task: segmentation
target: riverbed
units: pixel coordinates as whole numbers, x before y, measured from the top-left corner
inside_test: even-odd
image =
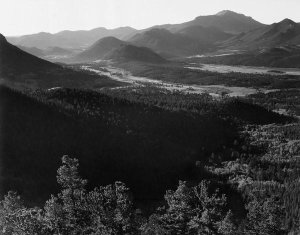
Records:
[[[145,77],[140,77],[134,76],[129,72],[119,68],[109,66],[107,67],[97,66],[93,65],[93,66],[86,65],[81,67],[81,69],[96,73],[96,74],[103,75],[113,80],[126,83],[130,86],[140,86],[151,85],[173,91],[179,91],[184,93],[197,94],[209,93],[212,96],[217,97],[221,96],[225,94],[232,97],[241,97],[257,93],[259,91],[253,88],[237,87],[230,87],[222,85],[202,85],[190,84],[188,85],[169,82],[166,82]]]
[[[189,63],[185,68],[193,70],[199,70],[215,72],[222,73],[230,73],[232,72],[250,74],[266,74],[280,76],[285,75],[300,76],[300,69],[296,68],[284,68],[264,67],[244,66],[231,66],[227,65],[211,64],[191,63]]]

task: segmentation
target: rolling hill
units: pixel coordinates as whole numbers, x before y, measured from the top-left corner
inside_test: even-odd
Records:
[[[114,37],[106,37],[101,39],[96,42],[91,46],[81,53],[76,56],[73,60],[78,62],[79,61],[92,61],[102,59],[104,58],[106,54],[126,43],[126,42],[120,40]]]
[[[133,45],[129,45],[129,43],[118,39],[113,37],[107,37],[99,40],[86,50],[72,58],[72,62],[92,62],[98,60],[103,60],[126,61],[134,61],[158,63],[166,61],[160,56],[148,48],[142,47],[138,47]]]
[[[123,45],[116,49],[115,49],[107,54],[104,58],[122,62],[133,61],[141,62],[154,63],[163,63],[167,61],[150,49],[145,47],[138,47],[131,45]]]

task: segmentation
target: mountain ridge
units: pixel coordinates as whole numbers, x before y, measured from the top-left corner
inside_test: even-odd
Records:
[[[211,46],[210,43],[205,42],[201,42],[195,39],[186,36],[182,34],[176,34],[171,32],[166,29],[156,28],[152,28],[154,29],[137,34],[130,39],[129,42],[137,46],[150,48],[157,53],[168,57],[187,56],[185,55],[197,54],[201,53],[206,50]]]
[[[130,27],[121,27],[113,29],[107,29],[103,27],[100,27],[89,30],[78,30],[74,31],[68,30],[61,31],[54,34],[42,32],[35,34],[26,35],[18,37],[7,37],[8,41],[15,45],[19,45],[29,47],[36,47],[40,49],[45,49],[49,47],[75,48],[85,47],[89,46],[101,38],[109,36],[113,36],[121,39],[129,34],[133,33],[137,30]]]
[[[291,44],[297,45],[300,44],[300,24],[297,23],[287,18],[279,22],[250,31],[247,33],[240,34],[224,42],[223,46],[226,47],[240,48],[253,49],[268,47],[273,47]]]

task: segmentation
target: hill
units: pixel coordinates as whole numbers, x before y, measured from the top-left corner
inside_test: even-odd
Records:
[[[126,42],[120,40],[114,37],[107,37],[100,39],[91,46],[84,51],[73,58],[74,61],[92,61],[102,59],[106,56],[106,54],[126,43]]]
[[[151,49],[157,53],[166,57],[183,56],[199,54],[211,47],[211,45],[203,42],[199,42],[198,40],[191,38],[183,34],[178,34],[172,33],[165,29],[159,29],[155,28],[148,31],[140,33],[131,38],[129,42],[137,46],[146,47]]]
[[[165,62],[163,58],[148,48],[142,47],[138,47],[133,45],[129,45],[129,43],[118,39],[113,37],[107,37],[99,40],[90,47],[81,53],[77,55],[70,60],[73,62],[92,62],[98,60],[103,60],[126,61],[135,61],[156,63]]]
[[[94,43],[101,38],[112,36],[121,39],[125,38],[128,35],[130,35],[136,31],[135,29],[128,27],[124,27],[113,29],[108,29],[100,27],[90,30],[69,31],[69,30],[58,32],[60,33],[52,34],[43,32],[35,34],[30,35],[26,35],[19,37],[8,37],[8,41],[15,45],[19,45],[29,47],[36,47],[42,49],[46,49],[49,47],[75,48],[87,47]]]
[[[286,19],[281,22],[259,28],[236,36],[230,39],[223,44],[224,47],[238,48],[247,49],[253,49],[269,47],[274,47],[286,45],[300,45],[300,24],[296,23],[290,19]]]
[[[117,61],[122,61],[126,62],[131,61],[145,62],[150,63],[163,63],[167,61],[150,49],[145,47],[138,47],[131,45],[123,45],[118,48],[108,53],[105,57],[105,59],[111,59]]]

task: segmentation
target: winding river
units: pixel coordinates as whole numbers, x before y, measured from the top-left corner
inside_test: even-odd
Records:
[[[162,81],[144,77],[140,77],[134,76],[129,72],[119,68],[113,67],[107,66],[109,67],[94,66],[90,66],[86,65],[81,67],[81,69],[96,73],[97,74],[106,76],[113,80],[127,83],[131,86],[137,86],[152,85],[174,91],[180,91],[186,93],[198,94],[207,93],[215,97],[218,97],[225,93],[232,97],[239,97],[246,96],[252,94],[257,93],[257,89],[252,88],[238,87],[229,87],[221,85],[187,85],[168,82],[164,82]]]

